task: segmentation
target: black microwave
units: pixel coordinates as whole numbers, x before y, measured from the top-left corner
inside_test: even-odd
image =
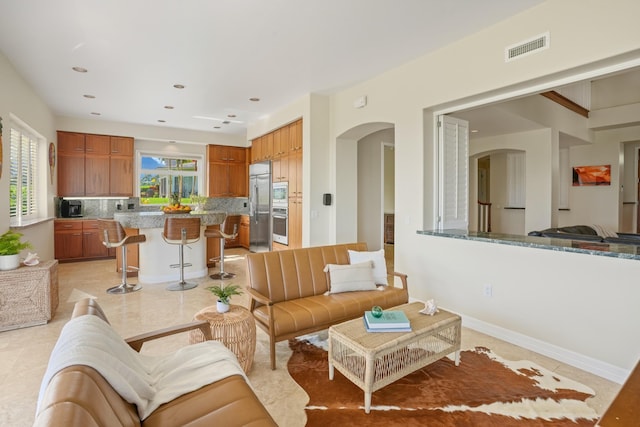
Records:
[[[62,199],[60,209],[60,214],[62,218],[82,217],[82,201],[78,200],[70,200]]]

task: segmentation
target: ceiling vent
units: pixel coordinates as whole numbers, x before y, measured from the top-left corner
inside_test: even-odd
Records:
[[[548,31],[547,33],[540,35],[528,40],[509,46],[505,50],[505,62],[509,62],[518,58],[532,54],[549,48],[550,40],[550,35]]]

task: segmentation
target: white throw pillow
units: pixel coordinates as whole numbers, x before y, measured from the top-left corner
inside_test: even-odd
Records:
[[[323,270],[329,275],[330,287],[328,294],[356,291],[375,290],[377,289],[373,279],[373,269],[371,260],[362,263],[341,265],[333,264],[327,264]]]
[[[359,263],[370,260],[373,262],[373,276],[375,284],[388,285],[387,270],[384,249],[379,249],[381,250],[368,252],[366,251],[358,251],[348,250],[351,265],[353,264]]]

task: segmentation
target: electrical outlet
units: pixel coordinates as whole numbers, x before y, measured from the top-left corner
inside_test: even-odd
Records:
[[[486,297],[491,297],[492,295],[492,285],[490,284],[485,284],[483,288],[483,295]]]

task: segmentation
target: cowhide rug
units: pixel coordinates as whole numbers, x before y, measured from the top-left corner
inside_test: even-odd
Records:
[[[445,358],[407,376],[373,393],[370,415],[364,413],[364,393],[336,370],[333,382],[328,379],[326,336],[317,343],[320,347],[312,344],[313,337],[288,342],[293,353],[287,365],[291,377],[309,394],[309,402],[305,409],[308,418],[307,426],[344,426],[348,425],[367,426],[465,426],[474,427],[515,426],[519,427],[542,426],[593,426],[598,416],[584,401],[595,393],[586,386],[558,375],[529,361],[508,361],[482,347],[461,352],[461,363],[457,368],[451,359]]]

